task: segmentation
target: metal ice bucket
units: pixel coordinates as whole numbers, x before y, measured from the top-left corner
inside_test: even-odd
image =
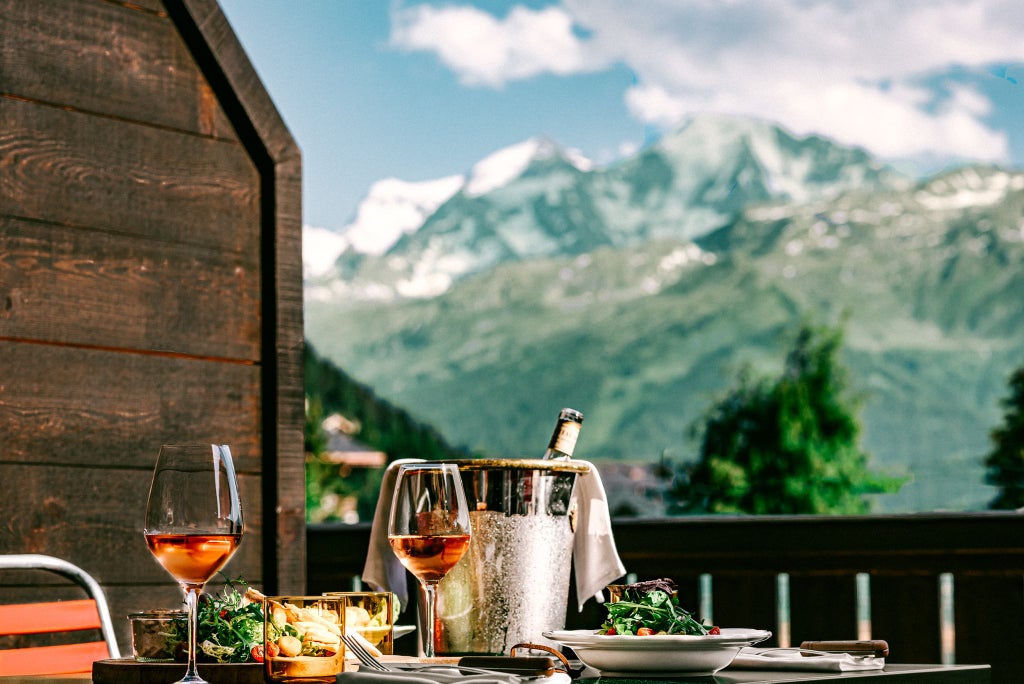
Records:
[[[507,654],[516,643],[542,641],[541,632],[563,628],[567,607],[573,540],[575,509],[572,495],[577,476],[588,471],[588,465],[579,462],[523,459],[480,459],[451,461],[458,464],[471,511],[472,535],[468,552],[438,585],[435,630],[435,650],[438,655],[479,654]]]

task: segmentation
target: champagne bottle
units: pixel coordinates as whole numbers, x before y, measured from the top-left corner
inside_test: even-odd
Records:
[[[565,460],[572,458],[573,453],[583,421],[583,413],[571,408],[564,408],[560,411],[555,428],[546,451],[543,457],[544,460],[554,460],[558,459]]]

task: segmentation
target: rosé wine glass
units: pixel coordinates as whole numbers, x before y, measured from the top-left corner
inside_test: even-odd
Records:
[[[154,470],[146,511],[144,531],[147,546],[164,569],[177,580],[184,593],[188,617],[187,669],[185,675],[177,684],[206,684],[196,670],[197,620],[198,598],[208,580],[228,562],[241,541],[243,523],[236,475],[229,447],[225,445],[200,444],[196,445],[165,445],[161,447]]]
[[[420,582],[424,595],[425,618],[422,638],[424,657],[435,657],[435,603],[436,585],[463,556],[469,546],[471,529],[468,506],[457,464],[447,463],[416,463],[402,466],[397,477],[388,528],[389,542],[398,559]]]

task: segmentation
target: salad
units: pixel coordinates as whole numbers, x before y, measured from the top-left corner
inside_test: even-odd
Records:
[[[200,596],[198,607],[197,660],[208,662],[233,663],[263,662],[264,634],[263,595],[239,578],[234,580],[228,579],[222,593],[212,596],[204,594]],[[169,650],[184,659],[183,655],[187,642],[187,625],[181,621],[174,623],[167,636]]]
[[[692,614],[678,605],[675,582],[669,579],[658,579],[624,586],[620,600],[604,604],[609,614],[600,627],[599,635],[629,635],[646,636],[662,634],[685,635],[697,635],[720,634],[717,626],[708,626],[694,618]]]

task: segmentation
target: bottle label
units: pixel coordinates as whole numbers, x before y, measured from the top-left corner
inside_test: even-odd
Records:
[[[566,454],[571,457],[574,451],[580,430],[580,424],[573,421],[563,421],[559,425],[551,441],[550,448]]]

